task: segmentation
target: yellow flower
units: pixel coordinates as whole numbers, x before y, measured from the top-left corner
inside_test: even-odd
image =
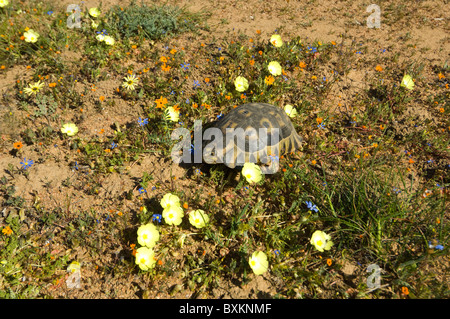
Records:
[[[175,225],[177,226],[181,224],[183,215],[184,215],[183,209],[180,206],[172,205],[167,208],[163,210],[162,216],[167,224],[171,225]]]
[[[270,43],[276,47],[281,47],[283,44],[283,42],[280,35],[276,34],[272,35],[270,39]]]
[[[9,0],[0,0],[0,7],[4,7],[8,5],[9,4]]]
[[[90,8],[89,11],[89,15],[90,15],[95,18],[97,18],[101,13],[101,11],[96,7],[92,7],[94,8]]]
[[[197,209],[199,210],[191,211],[189,214],[189,220],[191,224],[197,228],[201,228],[206,226],[206,225],[209,221],[209,217],[203,210]]]
[[[28,94],[28,95],[35,94],[41,90],[44,86],[44,83],[41,83],[40,79],[39,81],[34,83],[35,84],[29,84],[29,87],[25,88],[24,91],[24,92]]]
[[[264,273],[268,270],[268,263],[267,256],[264,252],[260,251],[255,251],[249,259],[249,264],[251,268],[256,275],[260,275]]]
[[[33,30],[31,29],[27,30],[29,31],[24,32],[23,36],[24,36],[25,41],[28,42],[34,43],[38,40],[39,36],[39,34]]]
[[[135,89],[135,85],[137,85],[138,79],[134,74],[133,75],[127,76],[123,79],[125,80],[122,85],[122,87],[126,88],[128,90],[133,90]]]
[[[145,225],[143,225],[138,228],[137,233],[137,238],[138,242],[141,246],[145,246],[149,248],[151,248],[157,244],[155,243],[159,240],[160,236],[160,235],[155,225],[151,223]]]
[[[97,29],[97,28],[99,25],[97,22],[93,21],[91,23],[91,28],[96,29]]]
[[[406,88],[410,90],[412,90],[414,87],[414,82],[411,76],[406,74],[403,78],[401,84],[401,86]]]
[[[104,36],[104,41],[107,45],[111,45],[111,46],[115,44],[115,42],[114,38],[111,38],[113,37],[106,35],[108,36]]]
[[[243,92],[247,90],[249,86],[247,79],[241,76],[238,76],[235,80],[234,82],[236,90],[239,92]]]
[[[96,37],[96,39],[100,42],[104,41],[105,37],[103,34],[98,34]]]
[[[286,106],[285,104],[284,110],[289,117],[293,118],[297,115],[297,111],[296,110],[292,105],[288,104]]]
[[[168,193],[164,195],[160,202],[161,206],[165,209],[170,207],[171,206],[180,206],[180,200],[178,196],[170,193]]]
[[[268,68],[269,72],[273,75],[276,76],[281,75],[282,71],[281,65],[276,61],[273,61],[269,63]]]
[[[246,178],[247,182],[252,183],[257,183],[261,181],[262,179],[262,174],[261,170],[259,166],[253,163],[245,163],[243,167],[241,172],[244,177]]]
[[[68,136],[72,136],[78,133],[78,128],[75,124],[71,123],[67,123],[62,126],[61,131],[63,134],[67,134]]]
[[[165,118],[173,122],[177,122],[179,119],[179,110],[178,110],[173,107],[168,107],[165,111]]]
[[[154,252],[151,248],[145,247],[141,247],[136,250],[135,258],[136,258],[135,262],[142,270],[146,271],[154,267],[156,263],[156,261],[154,257]]]
[[[322,252],[325,250],[329,250],[333,244],[333,243],[330,236],[324,232],[320,231],[315,231],[312,236],[310,241],[312,245],[314,245],[316,249]]]

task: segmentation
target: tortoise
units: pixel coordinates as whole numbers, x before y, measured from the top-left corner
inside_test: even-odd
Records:
[[[222,163],[231,168],[239,167],[248,162],[268,165],[280,156],[302,148],[303,140],[295,130],[290,118],[282,108],[266,103],[247,103],[237,107],[211,125],[212,131],[205,130],[203,134],[203,160],[209,164],[213,164]],[[214,135],[214,140],[211,135]]]

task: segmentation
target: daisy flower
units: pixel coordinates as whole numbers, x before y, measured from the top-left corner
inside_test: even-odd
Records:
[[[41,83],[40,79],[39,81],[32,84],[29,84],[29,87],[25,88],[24,87],[24,92],[28,94],[28,95],[35,94],[41,90],[39,89],[42,89],[44,85],[44,83]]]
[[[125,81],[123,82],[122,87],[126,88],[128,90],[133,90],[135,89],[135,85],[137,85],[138,79],[134,74],[129,76],[128,76],[124,78]]]

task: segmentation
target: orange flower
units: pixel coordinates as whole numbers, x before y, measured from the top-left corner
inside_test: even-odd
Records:
[[[20,141],[16,142],[13,144],[13,146],[16,150],[17,149],[21,149],[23,146],[22,142]]]
[[[105,96],[100,96],[99,99],[102,103],[105,99]]]
[[[446,77],[441,73],[438,74],[439,79],[442,79]]]
[[[304,63],[303,61],[299,63],[300,68],[302,68],[302,69],[306,67],[306,63]]]
[[[209,83],[210,81],[210,79],[208,78],[206,78],[204,79],[205,83]]]
[[[316,120],[319,125],[322,123],[323,119],[319,117],[317,117]]]
[[[57,84],[54,82],[53,83],[49,83],[49,87],[52,87],[50,88],[55,87],[56,87]]]
[[[444,113],[444,108],[440,108],[439,111],[440,113]]]
[[[175,49],[173,49],[169,52],[173,55],[178,51]]]
[[[186,209],[188,209],[188,203],[186,202],[183,203],[183,208]]]
[[[401,289],[403,294],[406,295],[410,294],[409,293],[409,289],[407,287],[403,286]]]
[[[192,106],[192,108],[197,108],[198,106],[198,104],[197,103],[193,103]]]
[[[166,64],[165,62],[161,67],[163,71],[167,72],[170,71],[171,67],[167,65]]]
[[[156,105],[157,104],[156,108],[163,108],[168,102],[167,98],[163,98],[161,95],[160,99],[155,100]]]
[[[332,265],[332,261],[329,257],[327,260],[328,261],[326,261],[328,266],[331,266]]]
[[[379,65],[378,64],[375,68],[375,70],[379,72],[383,71],[383,68]]]
[[[255,62],[253,59],[249,61],[249,63],[252,67],[255,63]]]
[[[268,75],[270,76],[266,76],[264,82],[268,85],[272,85],[274,83],[275,79],[272,75]]]
[[[168,60],[165,56],[161,56],[160,61],[164,63],[168,62]]]

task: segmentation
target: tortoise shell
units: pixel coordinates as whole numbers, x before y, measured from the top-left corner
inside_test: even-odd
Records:
[[[248,103],[237,107],[214,123],[212,126],[213,130],[208,133],[205,131],[203,137],[204,141],[203,148],[203,155],[204,161],[210,164],[222,163],[231,168],[241,166],[245,163],[249,162],[257,164],[265,164],[269,163],[283,154],[289,153],[301,148],[304,140],[297,134],[289,117],[283,109],[270,104],[262,103]]]

